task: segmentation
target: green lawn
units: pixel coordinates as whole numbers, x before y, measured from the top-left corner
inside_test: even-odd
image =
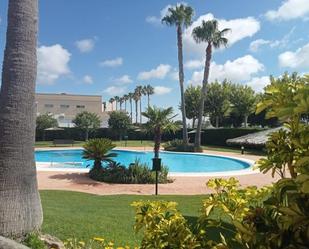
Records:
[[[44,214],[43,232],[53,235],[63,240],[74,237],[83,240],[91,239],[96,236],[112,240],[118,245],[128,245],[133,246],[138,244],[141,237],[133,232],[134,216],[134,210],[130,205],[133,201],[144,200],[164,200],[175,201],[179,203],[179,208],[188,220],[189,222],[193,222],[196,218],[202,205],[202,201],[205,196],[161,196],[157,197],[153,196],[144,196],[124,195],[102,196],[92,195],[83,193],[64,191],[40,191],[43,206]]]

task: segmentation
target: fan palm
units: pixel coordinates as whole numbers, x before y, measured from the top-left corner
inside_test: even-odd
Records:
[[[155,107],[148,107],[145,112],[141,114],[148,119],[148,122],[146,123],[144,127],[146,131],[155,133],[154,134],[154,156],[155,158],[159,158],[159,153],[161,141],[162,134],[165,132],[174,132],[180,128],[178,124],[172,120],[178,115],[173,115],[173,108],[171,107],[164,109]]]
[[[140,98],[139,94],[137,94],[139,93],[135,91],[133,94],[133,99],[135,103],[135,123],[138,124],[138,102]]]
[[[39,230],[42,223],[42,211],[40,199],[37,187],[37,181],[34,157],[35,125],[35,86],[37,71],[37,59],[36,55],[37,49],[38,7],[38,0],[8,0],[8,16],[5,51],[2,66],[2,81],[0,95],[0,210],[0,235],[19,238],[35,230]],[[4,244],[0,243],[0,248],[8,248]]]
[[[170,7],[166,16],[162,18],[162,22],[169,26],[176,26],[177,34],[178,55],[179,73],[179,81],[181,97],[181,110],[182,114],[183,136],[183,143],[187,145],[188,143],[188,138],[186,118],[185,100],[184,91],[184,80],[183,57],[183,44],[182,37],[183,29],[191,25],[194,12],[193,8],[184,4],[178,4],[174,7]]]
[[[127,102],[129,99],[128,93],[127,95],[126,93],[123,97],[123,99],[125,106],[125,112],[127,112]]]
[[[150,95],[153,95],[154,93],[154,89],[151,85],[147,84],[149,85],[144,86],[144,91],[147,96],[147,103],[148,105],[146,106],[150,107]]]
[[[122,105],[124,102],[124,98],[123,97],[119,97],[120,111],[122,110]]]
[[[134,93],[130,92],[129,94],[128,92],[128,97],[130,104],[130,113],[131,123],[133,123],[133,111],[132,102],[134,95]]]
[[[97,170],[102,168],[102,162],[106,162],[108,163],[113,162],[112,158],[117,156],[117,153],[110,152],[112,149],[116,147],[116,145],[112,143],[113,142],[109,139],[101,138],[94,138],[96,139],[91,139],[86,142],[83,147],[84,148],[83,153],[83,158],[89,160],[94,160],[94,165],[92,169]]]
[[[115,96],[114,99],[116,103],[116,112],[118,109],[118,103],[120,99],[119,96]]]
[[[135,88],[135,92],[138,97],[139,104],[140,120],[140,125],[142,122],[142,114],[141,116],[142,108],[142,96],[144,95],[144,91],[142,86],[138,86]]]
[[[114,98],[110,98],[109,101],[109,102],[111,105],[111,109],[113,112],[113,104],[115,100]]]
[[[217,20],[211,20],[209,21],[203,21],[201,25],[193,29],[192,35],[195,41],[198,43],[204,42],[207,43],[206,52],[206,56],[204,70],[202,86],[202,94],[199,105],[198,121],[196,134],[195,137],[195,149],[198,150],[201,145],[201,136],[202,120],[204,112],[204,105],[207,88],[208,80],[209,76],[210,66],[212,55],[212,48],[219,48],[223,46],[227,46],[228,42],[228,39],[224,37],[231,29],[224,29],[220,31],[218,28],[218,24]]]

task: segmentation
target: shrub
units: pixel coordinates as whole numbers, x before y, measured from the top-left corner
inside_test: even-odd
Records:
[[[113,183],[139,184],[148,184],[155,183],[155,172],[152,172],[146,163],[141,163],[138,159],[127,167],[115,162],[108,163],[110,164],[100,169],[94,169],[90,171],[90,177],[95,180],[104,182]],[[162,170],[159,173],[158,179],[160,183],[167,183],[172,181],[168,177],[168,169],[166,166],[162,166]]]
[[[164,149],[164,150],[168,151],[185,152],[194,152],[194,144],[189,144],[187,145],[183,144],[183,141],[179,139],[175,139],[173,140],[168,142],[163,145]]]
[[[47,247],[44,242],[40,239],[39,234],[35,233],[29,233],[26,237],[24,241],[23,240],[23,244],[32,249],[47,249]]]

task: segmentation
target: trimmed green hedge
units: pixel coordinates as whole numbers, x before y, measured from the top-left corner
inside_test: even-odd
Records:
[[[202,145],[207,145],[226,146],[226,140],[256,132],[262,129],[250,128],[220,128],[218,129],[207,129],[203,130],[202,137]],[[50,141],[56,139],[73,139],[77,141],[80,141],[84,139],[84,134],[82,130],[78,128],[64,128],[64,130],[54,131],[45,131],[45,140]],[[114,140],[118,140],[120,135],[116,132],[108,128],[101,128],[89,134],[89,138],[108,138]],[[153,134],[145,134],[139,131],[137,131],[130,129],[127,134],[129,140],[153,140]],[[182,131],[180,130],[173,134],[163,134],[162,139],[164,141],[170,141],[174,139],[182,139]],[[37,132],[36,137],[36,141],[42,141],[43,137],[41,132]],[[189,134],[190,142],[194,142],[194,138],[195,134]]]

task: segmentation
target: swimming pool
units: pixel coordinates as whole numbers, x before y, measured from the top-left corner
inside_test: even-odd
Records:
[[[160,152],[160,156],[164,165],[168,166],[170,173],[187,173],[216,172],[237,171],[247,169],[251,166],[250,162],[234,158],[210,155],[199,153],[194,154],[192,153],[168,152]],[[70,168],[81,169],[85,169],[89,166],[92,167],[92,162],[82,158],[82,149],[72,149],[68,150],[43,150],[34,152],[37,165],[43,164],[51,169],[53,167],[66,169]],[[152,164],[153,152],[151,151],[140,151],[118,150],[113,150],[113,152],[117,153],[117,157],[114,160],[126,166],[138,159],[143,163],[147,163],[150,168]]]

